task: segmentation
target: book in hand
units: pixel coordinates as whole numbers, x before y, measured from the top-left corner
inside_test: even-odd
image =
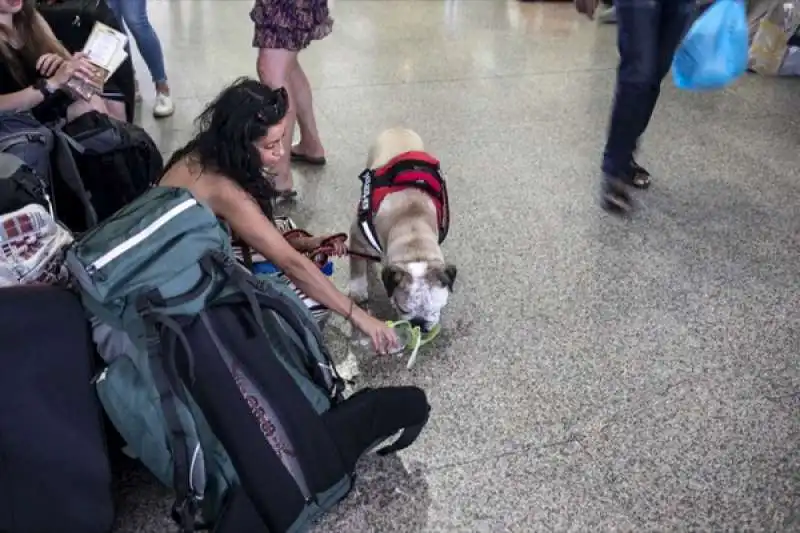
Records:
[[[86,56],[93,69],[93,75],[89,77],[79,76],[74,76],[67,82],[66,87],[73,95],[88,101],[94,95],[102,92],[103,86],[128,56],[125,49],[128,39],[127,35],[114,29],[104,23],[96,22],[88,39],[82,51]]]

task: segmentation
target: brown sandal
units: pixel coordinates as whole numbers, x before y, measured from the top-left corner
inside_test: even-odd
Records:
[[[638,189],[646,189],[650,187],[651,183],[651,176],[649,172],[633,160],[631,164],[632,173],[631,184]]]

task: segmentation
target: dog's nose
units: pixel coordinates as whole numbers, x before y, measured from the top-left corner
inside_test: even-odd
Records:
[[[420,318],[414,318],[409,321],[412,326],[420,328],[421,331],[426,332],[427,330],[427,323],[424,319]]]

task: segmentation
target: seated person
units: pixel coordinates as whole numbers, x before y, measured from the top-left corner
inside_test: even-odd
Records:
[[[354,326],[371,338],[378,353],[388,353],[397,343],[396,333],[383,322],[369,315],[338,290],[311,260],[303,254],[320,246],[326,238],[294,238],[290,244],[273,224],[270,199],[277,194],[265,177],[264,168],[276,164],[282,156],[288,98],[285,89],[273,90],[254,80],[240,79],[221,93],[197,118],[198,132],[186,146],[176,151],[168,163],[159,185],[185,188],[229,225],[234,235],[277,267],[306,295],[352,322]]]
[[[112,87],[106,86],[103,97],[95,96],[88,102],[81,99],[76,100],[61,90],[72,76],[90,77],[93,68],[82,54],[71,55],[56,38],[47,23],[34,7],[34,2],[27,0],[0,0],[0,111],[31,111],[38,120],[45,123],[65,118],[69,121],[89,111],[94,110],[110,115],[120,120],[125,120],[125,110],[122,95]]]

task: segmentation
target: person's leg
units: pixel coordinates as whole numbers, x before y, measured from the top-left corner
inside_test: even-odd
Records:
[[[170,96],[170,89],[168,84],[163,53],[160,41],[148,18],[147,9],[147,0],[124,0],[119,4],[123,19],[134,39],[151,74],[156,90],[156,102],[153,113],[157,117],[165,117],[171,115],[174,111],[174,105]]]
[[[299,143],[291,148],[294,158],[311,163],[323,164],[325,154],[317,127],[313,106],[312,93],[308,79],[298,60],[295,67],[290,72],[291,97],[295,100],[296,118],[300,133]]]
[[[643,121],[640,135],[646,131],[658,100],[662,82],[670,70],[675,51],[680,43],[691,20],[694,8],[693,0],[678,0],[670,2],[664,2],[662,6],[658,32],[658,44],[656,70],[657,83],[652,86],[651,91],[643,110]],[[633,177],[633,185],[639,188],[649,188],[651,175],[647,170],[639,165],[636,161],[632,159]]]
[[[658,35],[661,1],[617,0],[615,4],[617,13],[618,35],[618,46],[620,57],[615,94],[601,170],[606,177],[603,201],[606,206],[627,210],[631,206],[626,190],[632,179],[631,163],[638,139],[646,123],[652,89],[657,77]]]
[[[95,95],[88,102],[80,98],[67,107],[66,119],[67,123],[72,121],[84,114],[92,111],[96,111],[103,114],[110,114],[102,97]]]
[[[127,118],[125,106],[124,102],[114,99],[110,99],[104,98],[103,101],[108,115],[118,120],[123,122],[127,122]]]
[[[127,29],[122,16],[121,0],[106,0],[107,4],[117,18],[119,22],[121,30],[128,33]],[[135,102],[140,102],[142,98],[140,93],[138,79],[135,78],[135,70],[134,73],[134,92],[135,90],[134,98]],[[131,52],[130,41],[126,46],[126,50],[130,56]]]
[[[675,52],[685,33],[692,15],[693,5],[692,0],[674,0],[663,2],[659,21],[657,50],[656,71],[655,76],[658,81],[651,89],[650,97],[647,101],[647,106],[644,111],[645,120],[642,125],[642,133],[646,130],[660,94],[661,83],[669,72]]]
[[[284,139],[284,152],[278,164],[271,170],[276,173],[274,186],[278,192],[285,193],[293,190],[293,181],[290,169],[290,158],[296,111],[296,105],[290,78],[291,70],[296,66],[297,52],[283,49],[261,48],[258,55],[257,68],[260,82],[274,89],[285,87],[289,94],[287,114],[287,122]]]
[[[613,0],[601,0],[602,7],[600,11],[597,16],[598,22],[605,24],[616,24],[616,10],[613,3]]]

